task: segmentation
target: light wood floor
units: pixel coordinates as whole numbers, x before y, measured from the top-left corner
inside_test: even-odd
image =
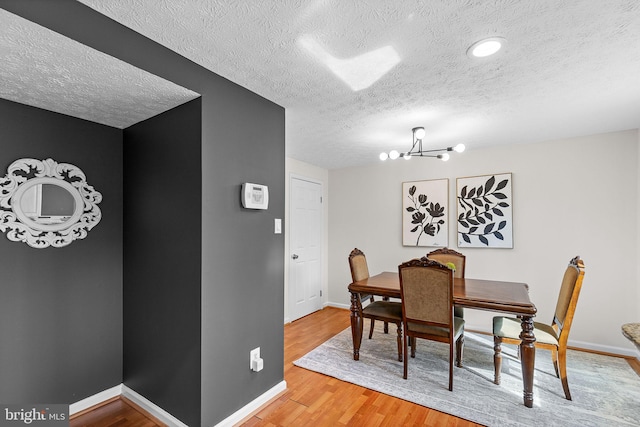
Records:
[[[362,426],[413,426],[417,425],[463,427],[479,426],[473,423],[396,398],[294,366],[293,362],[328,339],[350,326],[350,314],[348,310],[328,307],[322,310],[286,325],[284,336],[284,373],[287,389],[279,398],[258,412],[241,426],[247,427],[260,426],[337,426],[341,425]]]
[[[349,310],[329,307],[284,326],[284,374],[288,389],[277,398],[240,424],[245,427],[264,426],[303,426],[307,427],[348,425],[355,426],[432,426],[467,427],[479,425],[402,400],[294,366],[294,361],[350,325]],[[71,422],[70,427],[90,426],[95,427],[135,426],[144,427],[160,427],[160,423],[126,400],[117,399],[109,403],[75,418]],[[630,364],[640,376],[640,364],[637,359],[628,358]]]
[[[124,398],[119,397],[110,400],[96,408],[74,415],[70,422],[70,427],[154,427],[166,427],[132,402]]]

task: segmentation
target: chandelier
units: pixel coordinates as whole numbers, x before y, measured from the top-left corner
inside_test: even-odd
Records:
[[[383,161],[389,159],[395,160],[400,157],[409,160],[412,156],[421,157],[429,157],[441,159],[443,161],[449,160],[450,156],[448,152],[454,151],[460,153],[465,150],[465,145],[460,143],[454,147],[450,147],[439,149],[422,150],[422,142],[425,135],[425,131],[424,127],[416,127],[412,129],[413,135],[413,144],[411,149],[407,152],[401,153],[396,150],[393,150],[388,153],[384,152],[380,154],[379,158]]]

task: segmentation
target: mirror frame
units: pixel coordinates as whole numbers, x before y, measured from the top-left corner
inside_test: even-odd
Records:
[[[98,224],[102,217],[101,210],[97,205],[102,201],[102,195],[87,183],[85,174],[77,167],[68,163],[59,163],[50,158],[43,160],[24,158],[15,161],[10,165],[6,176],[0,180],[0,231],[6,233],[8,239],[17,242],[24,242],[33,248],[63,247],[78,239],[84,239],[90,230]],[[55,224],[41,224],[28,217],[23,211],[20,202],[25,191],[38,184],[52,184],[64,188],[73,196],[75,203],[74,212],[72,216],[64,222]]]

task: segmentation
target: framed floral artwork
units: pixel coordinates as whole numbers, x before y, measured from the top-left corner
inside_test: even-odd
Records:
[[[456,200],[457,208],[457,233],[458,247],[503,248],[513,248],[512,199],[512,173],[507,173],[461,178],[457,178]]]
[[[402,183],[402,238],[404,246],[427,246],[446,247],[448,243],[448,179],[419,181]]]

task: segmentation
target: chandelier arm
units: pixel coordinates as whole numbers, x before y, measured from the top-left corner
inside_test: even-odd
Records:
[[[453,151],[453,147],[449,147],[445,148],[435,149],[425,150],[421,150],[418,152],[422,153],[426,153],[439,152]]]
[[[428,153],[423,151],[424,152],[411,152],[403,153],[399,156],[401,157],[405,157],[407,156],[414,157],[424,157],[439,158],[440,155],[426,154],[424,153]]]
[[[380,160],[385,160],[388,158],[395,159],[399,157],[408,158],[413,156],[420,157],[428,157],[442,159],[446,162],[450,157],[448,153],[453,151],[462,152],[465,148],[463,144],[459,144],[455,147],[450,147],[435,149],[423,150],[422,144],[424,133],[424,127],[417,127],[412,129],[413,133],[413,144],[411,148],[408,152],[399,153],[395,150],[388,154],[384,153],[380,155]],[[419,137],[417,131],[421,131]]]
[[[421,140],[416,139],[413,143],[412,148],[405,154],[410,154],[414,152],[413,150],[415,149],[417,144],[419,143],[419,148],[417,152],[421,152],[422,151]]]

